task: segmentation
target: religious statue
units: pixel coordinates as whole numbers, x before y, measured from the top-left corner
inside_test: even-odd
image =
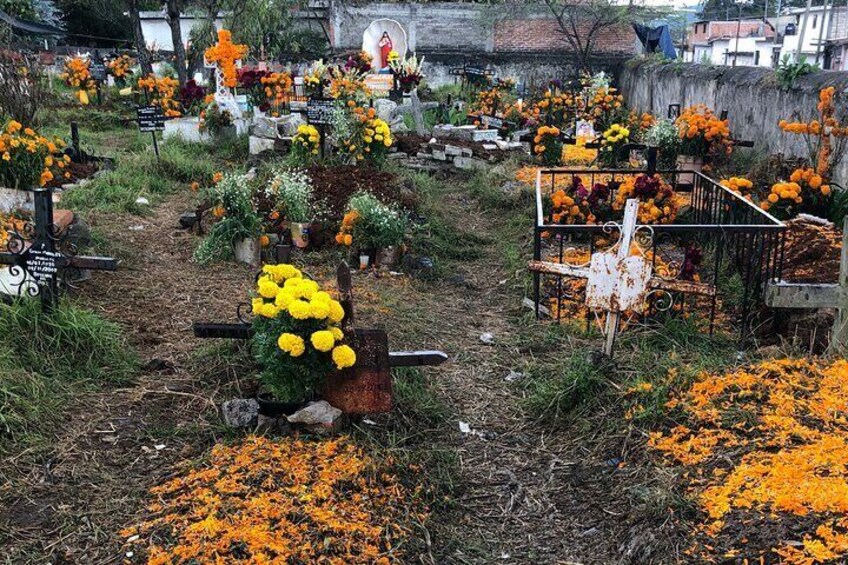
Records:
[[[380,49],[381,59],[381,69],[386,69],[389,65],[389,55],[393,48],[393,43],[387,31],[384,31],[378,45]]]

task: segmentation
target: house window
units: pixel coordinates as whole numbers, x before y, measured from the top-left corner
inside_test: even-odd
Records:
[[[812,29],[815,29],[817,25],[817,15],[814,15],[813,18],[812,25]]]
[[[754,61],[753,65],[755,66],[759,66],[759,62],[760,54],[759,50],[758,50],[754,52]]]

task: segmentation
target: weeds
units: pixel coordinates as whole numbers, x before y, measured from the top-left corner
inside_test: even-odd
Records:
[[[137,358],[126,346],[117,326],[88,311],[63,303],[51,314],[42,313],[39,303],[34,300],[21,300],[0,306],[0,404],[0,451],[4,451],[7,434],[19,441],[21,435],[42,429],[46,423],[59,417],[57,411],[62,404],[68,387],[107,383],[114,384],[127,381],[133,374],[137,366]]]

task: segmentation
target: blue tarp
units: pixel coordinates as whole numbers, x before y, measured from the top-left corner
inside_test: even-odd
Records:
[[[637,24],[633,24],[635,32],[642,43],[647,53],[652,53],[661,52],[666,57],[670,59],[677,59],[677,54],[671,36],[668,25],[662,25],[655,27],[650,27]]]

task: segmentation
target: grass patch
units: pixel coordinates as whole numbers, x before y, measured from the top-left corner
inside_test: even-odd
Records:
[[[118,326],[92,313],[63,302],[51,315],[42,313],[38,301],[21,299],[10,304],[0,304],[0,404],[0,452],[4,451],[8,444],[15,443],[31,435],[35,435],[60,416],[59,411],[69,387],[125,382],[132,376],[138,365],[137,358],[124,342]]]
[[[119,160],[115,169],[85,185],[63,194],[63,205],[77,211],[123,212],[141,214],[149,211],[149,206],[137,204],[136,200],[141,196],[153,203],[163,196],[195,181],[209,184],[213,175],[222,165],[210,153],[207,146],[177,141],[170,141],[160,146],[161,161],[157,160],[152,150],[131,154]],[[237,151],[235,144],[224,149],[232,153]]]

